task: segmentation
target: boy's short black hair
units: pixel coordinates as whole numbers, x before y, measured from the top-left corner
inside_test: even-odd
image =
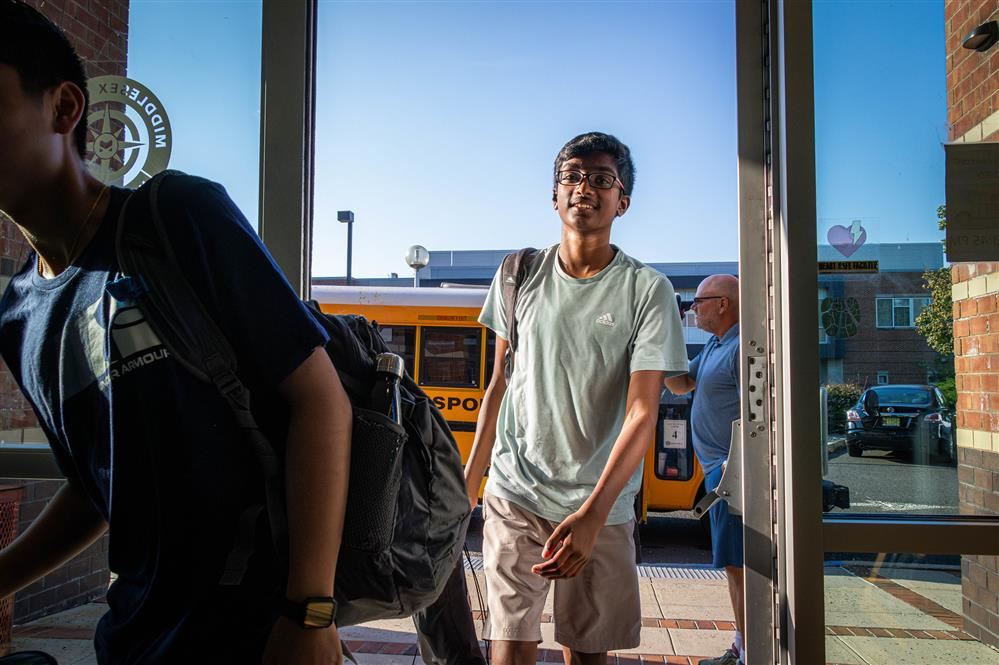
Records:
[[[624,194],[630,196],[633,189],[636,170],[630,154],[629,148],[614,136],[598,132],[589,132],[575,137],[565,144],[556,157],[553,174],[557,186],[557,175],[563,163],[571,159],[597,153],[605,153],[615,159],[619,177],[624,187]]]
[[[89,107],[89,97],[83,63],[66,36],[55,24],[39,12],[20,0],[0,0],[0,64],[11,66],[17,71],[24,91],[30,94],[40,94],[66,81],[72,82],[82,90],[84,95],[84,113],[74,131],[74,139],[81,158],[85,157],[87,133],[86,111]]]

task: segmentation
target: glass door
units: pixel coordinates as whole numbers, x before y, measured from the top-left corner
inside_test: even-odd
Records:
[[[966,167],[976,159],[997,160],[999,79],[993,75],[996,52],[962,47],[967,37],[996,19],[989,7],[942,1],[921,3],[783,2],[762,9],[770,15],[744,18],[764,23],[759,76],[743,68],[739,76],[762,91],[760,117],[740,117],[740,184],[743,315],[743,504],[746,528],[748,641],[750,663],[998,663],[999,445],[999,258],[992,244],[971,242],[968,218],[946,212],[975,210],[975,186],[989,175]],[[761,146],[743,149],[743,125],[757,124],[764,160],[754,163]]]

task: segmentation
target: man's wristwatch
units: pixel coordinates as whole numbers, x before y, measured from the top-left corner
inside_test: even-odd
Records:
[[[302,628],[311,629],[321,629],[330,627],[334,622],[337,604],[333,597],[311,597],[299,602],[284,599],[280,608],[282,615],[290,619]]]

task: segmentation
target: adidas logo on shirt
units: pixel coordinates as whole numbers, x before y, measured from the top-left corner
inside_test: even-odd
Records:
[[[606,326],[611,327],[615,325],[614,319],[610,313],[605,313],[600,316],[596,319],[596,323]]]

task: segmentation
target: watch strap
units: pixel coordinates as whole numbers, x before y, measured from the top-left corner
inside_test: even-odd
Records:
[[[337,603],[332,596],[324,597],[310,597],[300,601],[293,601],[286,598],[282,599],[280,610],[282,615],[290,619],[302,628],[311,629],[317,629],[327,628],[333,624],[335,619]]]

